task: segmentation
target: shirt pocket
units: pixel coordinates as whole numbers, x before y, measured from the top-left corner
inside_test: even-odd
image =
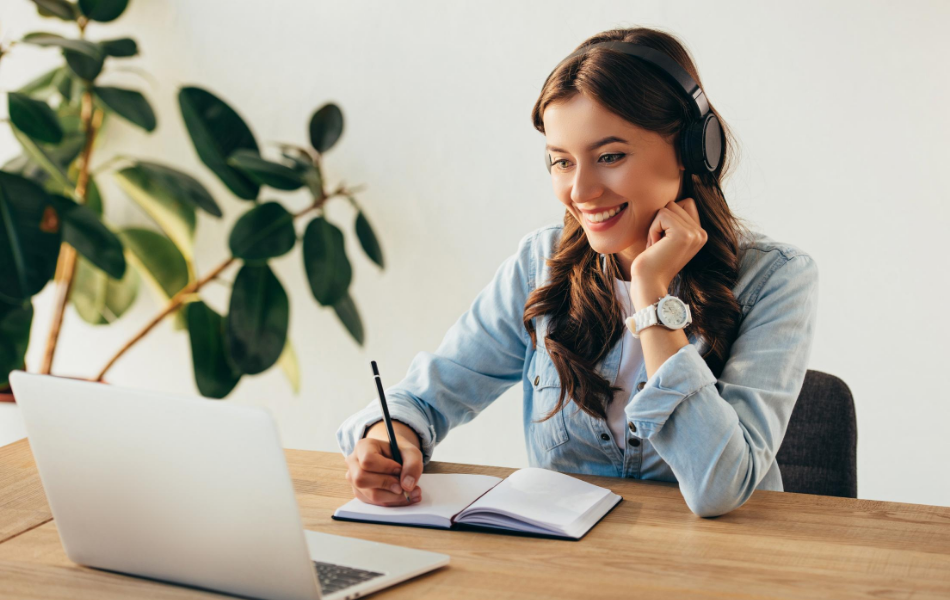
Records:
[[[570,439],[568,434],[563,408],[550,418],[542,422],[535,422],[552,411],[556,405],[561,391],[561,383],[555,365],[545,351],[541,350],[535,354],[532,379],[533,389],[532,429],[534,442],[542,449],[549,451],[565,443]],[[565,409],[570,402],[570,398],[565,397]]]

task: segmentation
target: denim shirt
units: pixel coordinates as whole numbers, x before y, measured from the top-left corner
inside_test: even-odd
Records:
[[[783,491],[781,475],[775,459],[804,380],[816,322],[818,274],[814,260],[804,251],[756,232],[740,240],[741,264],[733,292],[741,308],[741,324],[721,375],[717,379],[700,356],[708,347],[706,340],[686,328],[689,343],[665,361],[649,379],[643,363],[625,410],[628,425],[622,450],[605,422],[579,410],[572,401],[548,421],[535,422],[555,406],[561,389],[558,374],[544,344],[548,315],[534,319],[538,348],[533,347],[523,324],[524,304],[531,291],[548,283],[549,269],[544,260],[551,257],[564,226],[558,224],[540,228],[522,238],[515,253],[502,263],[491,282],[478,294],[470,308],[451,326],[435,353],[418,352],[403,380],[385,390],[391,417],[411,427],[420,437],[425,464],[431,459],[434,448],[453,427],[468,422],[520,379],[524,391],[523,426],[530,465],[564,472],[677,482],[688,507],[699,516],[718,516],[741,506],[756,489]],[[349,455],[367,428],[382,419],[377,397],[367,407],[346,419],[336,433],[343,455]],[[595,370],[616,386],[622,342],[620,338]]]

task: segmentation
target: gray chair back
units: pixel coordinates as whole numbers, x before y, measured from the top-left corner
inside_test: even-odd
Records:
[[[853,498],[857,497],[856,448],[857,444],[857,427],[853,397],[849,388],[841,379],[823,372],[808,370],[781,446],[776,457],[786,492],[815,494]]]

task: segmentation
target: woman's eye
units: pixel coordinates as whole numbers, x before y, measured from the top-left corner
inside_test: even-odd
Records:
[[[612,164],[618,161],[626,155],[623,153],[613,153],[609,154],[605,154],[600,157],[602,159],[609,157],[616,157],[612,160],[607,160],[603,162],[606,164]],[[559,159],[552,162],[552,167],[556,167],[560,170],[566,169],[566,166],[560,166],[559,164],[563,162],[566,163],[566,159]]]

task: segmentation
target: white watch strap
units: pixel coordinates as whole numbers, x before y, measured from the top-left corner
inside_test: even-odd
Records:
[[[648,327],[659,324],[656,311],[657,305],[653,304],[638,311],[631,317],[626,320],[627,325],[631,332],[634,338],[639,338],[639,332]]]

